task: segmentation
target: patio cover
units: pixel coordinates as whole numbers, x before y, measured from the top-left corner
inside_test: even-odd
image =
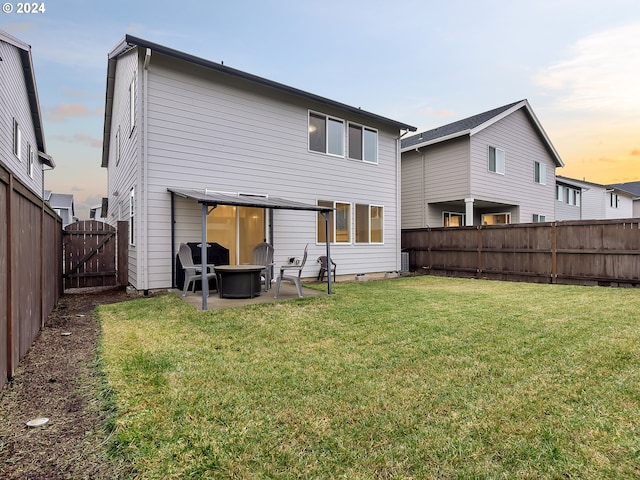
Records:
[[[330,263],[329,213],[333,211],[333,208],[308,204],[276,197],[259,195],[226,193],[203,190],[168,187],[168,191],[171,193],[171,227],[172,249],[172,263],[175,259],[175,234],[174,195],[195,200],[202,205],[202,283],[202,309],[207,310],[208,283],[205,277],[207,256],[206,251],[206,219],[210,207],[214,208],[220,205],[240,206],[261,208],[293,210],[314,211],[322,213],[325,219],[326,233],[326,255]],[[327,292],[331,295],[331,275],[327,275]]]

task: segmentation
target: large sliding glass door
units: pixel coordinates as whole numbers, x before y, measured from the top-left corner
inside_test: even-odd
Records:
[[[229,259],[231,265],[253,263],[253,247],[266,240],[266,210],[262,208],[246,207],[240,207],[220,205],[213,210],[207,217],[207,241],[218,243],[229,250]]]

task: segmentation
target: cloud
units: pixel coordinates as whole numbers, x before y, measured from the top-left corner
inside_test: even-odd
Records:
[[[541,70],[534,78],[534,83],[556,97],[558,107],[571,111],[583,111],[628,113],[637,112],[640,107],[640,90],[637,85],[640,74],[640,23],[635,23],[599,32],[579,40],[571,47],[571,57]]]
[[[437,110],[433,108],[428,107],[426,108],[422,108],[420,111],[421,114],[428,116],[437,117],[435,118],[449,117],[453,116],[455,112],[451,110],[443,108]]]
[[[78,117],[98,116],[104,113],[103,108],[97,108],[92,111],[85,105],[80,103],[60,103],[54,107],[45,109],[45,115],[46,119],[55,122],[66,122],[69,118]]]
[[[635,149],[631,151],[630,155],[633,156],[640,156],[640,151],[639,149]]]
[[[53,137],[60,141],[67,143],[81,143],[89,146],[93,148],[102,148],[102,140],[83,133],[77,133],[71,136],[67,135],[57,135]]]

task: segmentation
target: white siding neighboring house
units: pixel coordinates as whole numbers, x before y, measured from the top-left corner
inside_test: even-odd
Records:
[[[55,168],[53,160],[46,152],[43,130],[30,46],[0,30],[0,161],[19,179],[39,197],[43,199],[44,193],[43,167]]]
[[[611,186],[627,192],[631,194],[632,196],[633,205],[632,209],[633,217],[640,218],[640,181],[636,181],[632,182],[628,182],[616,184]]]
[[[63,228],[72,223],[78,220],[75,216],[74,205],[74,196],[71,194],[64,194],[52,193],[51,191],[45,190],[45,199],[53,210],[62,218],[62,226]]]
[[[402,139],[402,228],[454,226],[505,223],[521,223],[555,220],[554,194],[555,188],[555,169],[564,165],[526,99]]]
[[[584,180],[580,180],[562,176],[557,176],[557,180],[558,184],[574,190],[581,189],[580,216],[567,216],[557,220],[568,220],[575,219],[590,220],[628,218],[634,217],[634,199],[638,196],[614,185],[604,185]],[[561,203],[557,196],[556,204],[558,209],[566,212],[566,207],[558,205]],[[566,191],[562,200],[565,204],[567,202]]]
[[[415,131],[414,127],[216,63],[128,35],[109,53],[102,166],[108,168],[108,193],[107,222],[126,220],[130,223],[129,284],[140,290],[172,287],[173,260],[180,242],[201,242],[203,209],[196,199],[207,190],[236,198],[250,198],[242,195],[264,196],[337,209],[332,216],[331,253],[340,274],[373,273],[400,270],[400,137],[403,130]],[[275,246],[275,265],[284,264],[290,256],[301,256],[307,243],[310,254],[302,276],[313,277],[319,273],[315,258],[325,253],[324,221],[317,212],[228,206],[221,204],[206,214],[207,242],[217,242],[229,250],[230,263],[251,263],[252,247],[266,239]]]

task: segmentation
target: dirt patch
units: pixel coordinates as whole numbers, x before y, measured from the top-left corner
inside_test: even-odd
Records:
[[[104,415],[96,398],[96,390],[99,386],[99,378],[95,363],[97,342],[100,330],[93,311],[97,305],[118,302],[133,298],[122,289],[101,289],[79,290],[65,294],[47,320],[44,328],[19,366],[13,379],[7,383],[0,394],[0,479],[117,479],[123,471],[121,466],[113,465],[105,455],[106,434],[102,428]],[[50,421],[39,428],[28,428],[27,421],[46,416]]]

